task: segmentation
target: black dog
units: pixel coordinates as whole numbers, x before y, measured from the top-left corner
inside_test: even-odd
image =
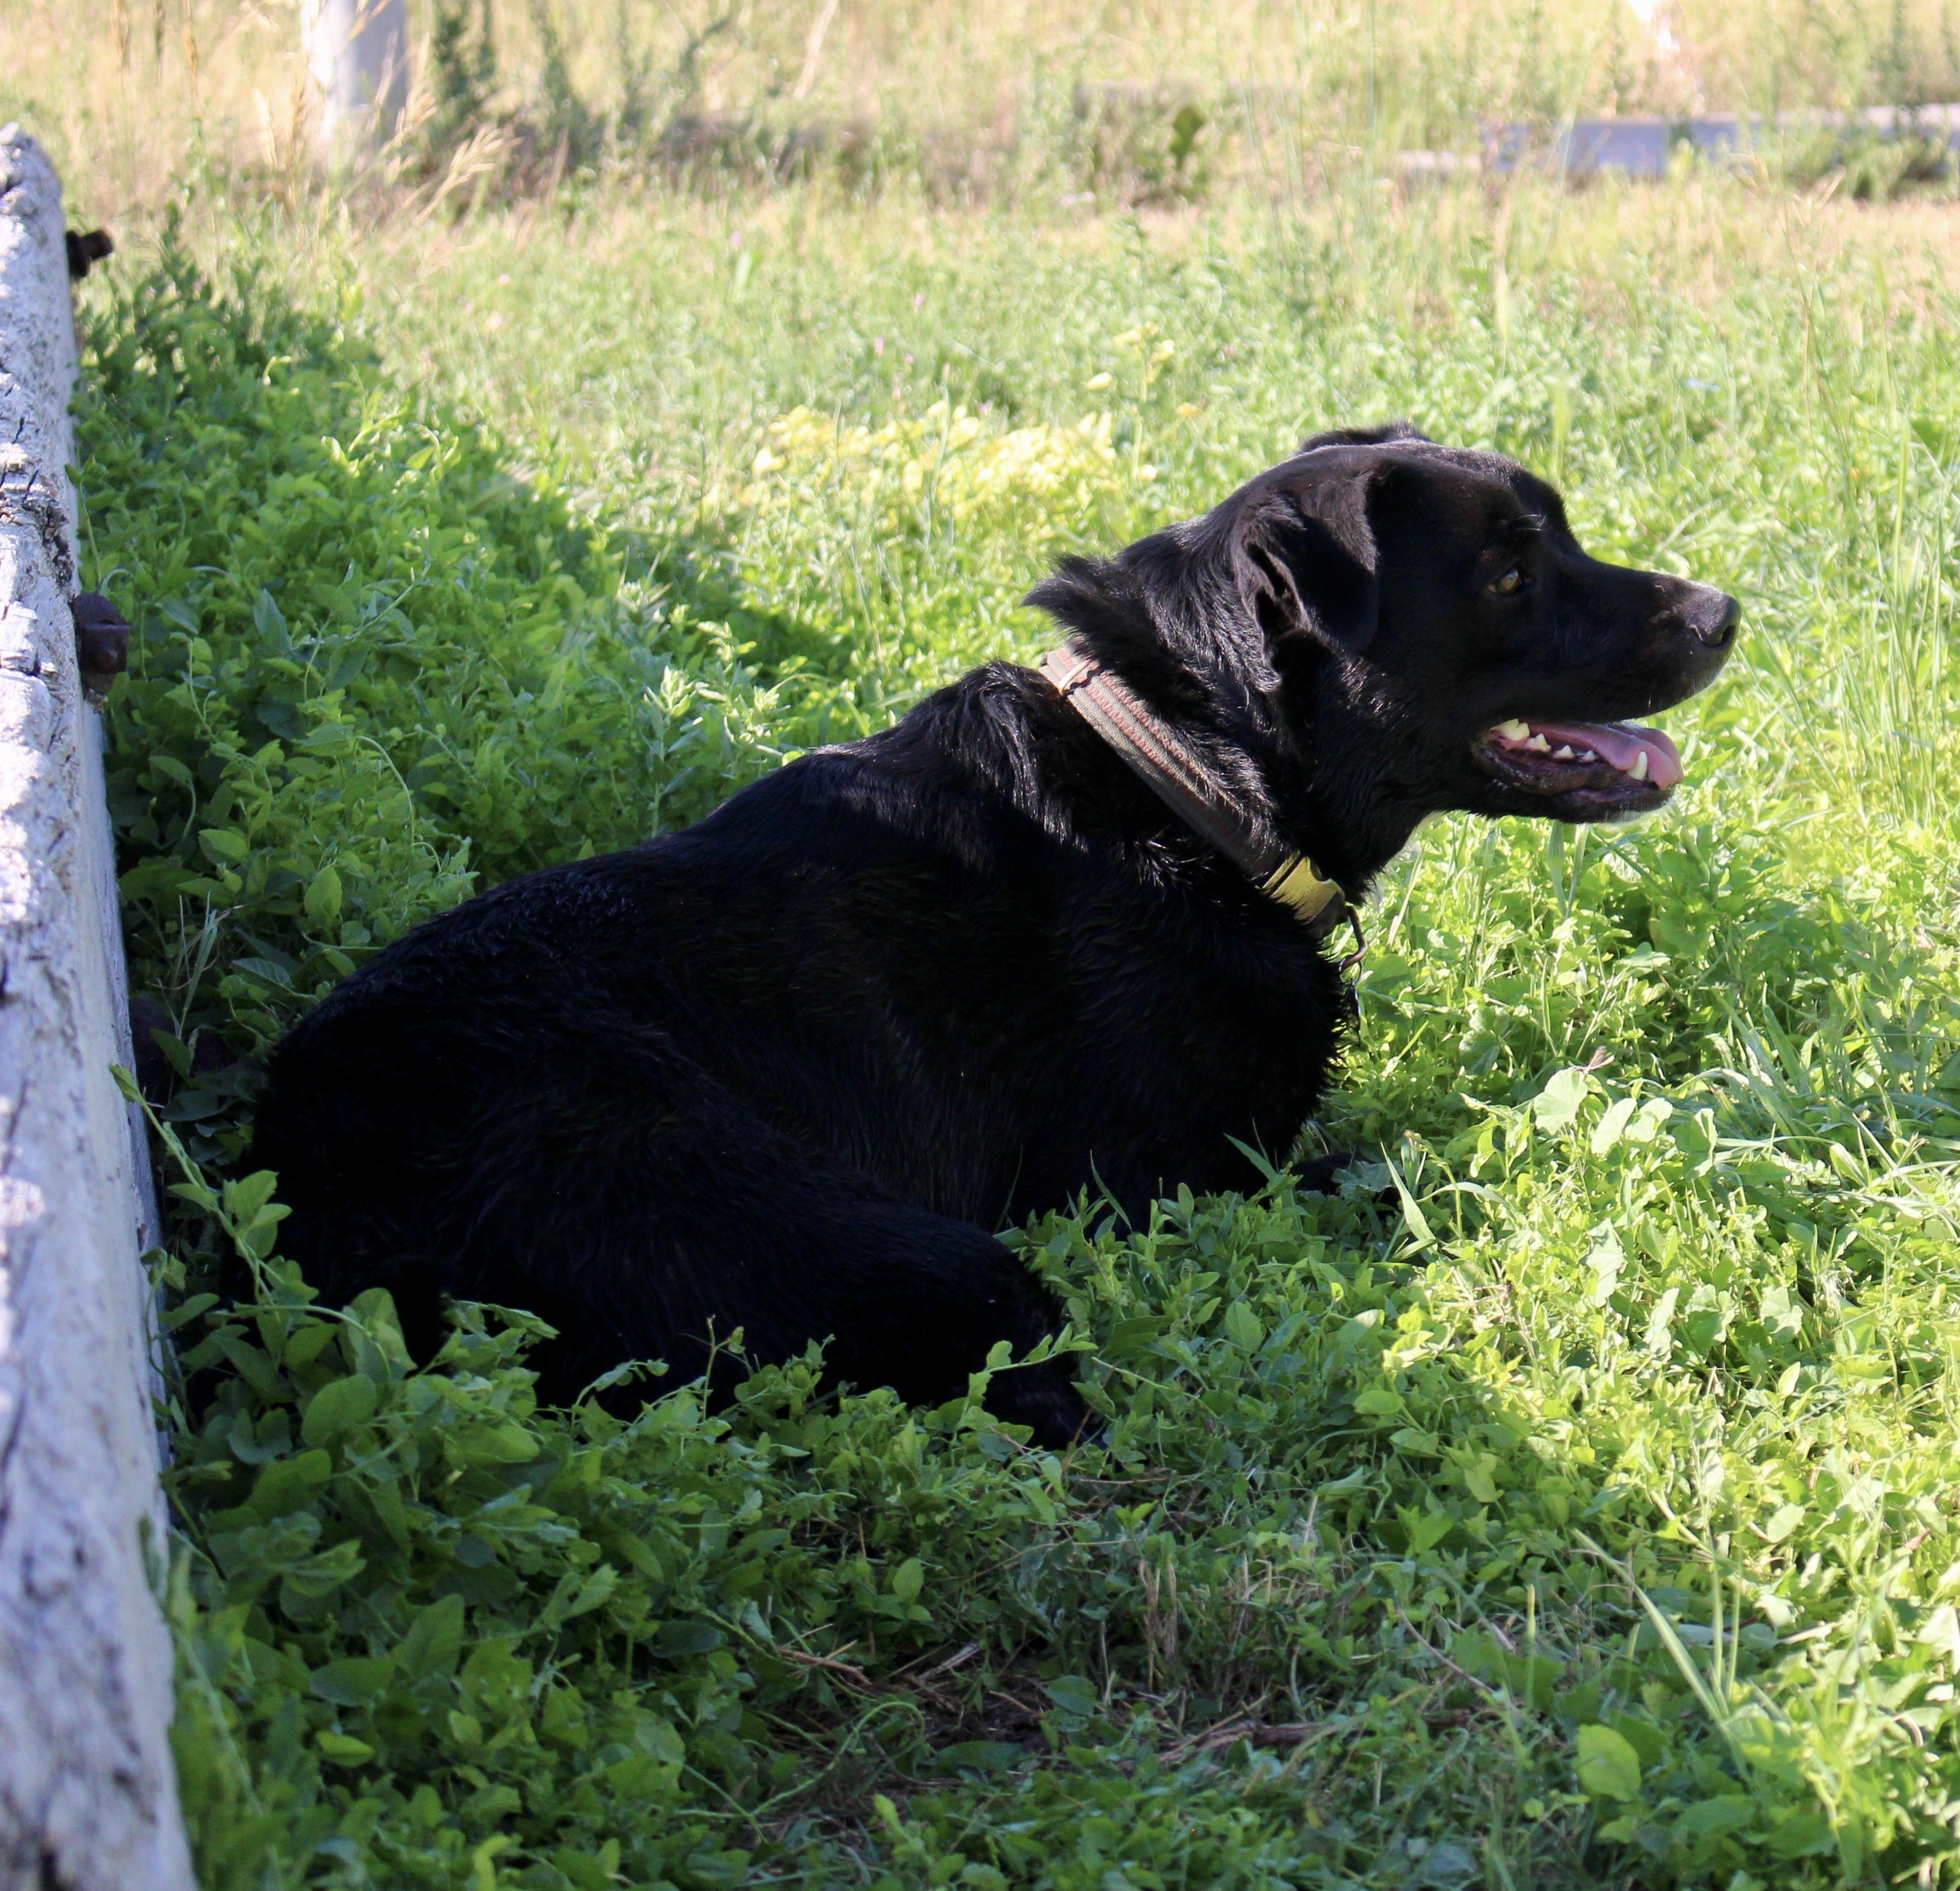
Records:
[[[1548,486],[1500,457],[1443,448],[1402,425],[1320,436],[1202,517],[1143,540],[1106,564],[1071,559],[1032,594],[1145,725],[1233,820],[1239,858],[1312,858],[1271,898],[1042,674],[993,663],[937,693],[882,735],[799,759],[686,831],[495,889],[396,942],[326,1000],[276,1051],[250,1161],[279,1171],[291,1252],[333,1302],[377,1283],[393,1289],[416,1345],[434,1342],[444,1294],[528,1307],[562,1334],[540,1357],[544,1396],[564,1399],[619,1361],[662,1358],[684,1379],[740,1329],[752,1358],[778,1360],[824,1338],[835,1377],[934,1402],[958,1395],[998,1340],[1026,1349],[1057,1323],[1051,1298],[986,1230],[1106,1189],[1134,1218],[1168,1184],[1218,1192],[1257,1179],[1233,1141],[1283,1151],[1321,1094],[1349,1008],[1337,966],[1286,897],[1319,886],[1305,909],[1360,894],[1427,814],[1449,809],[1590,822],[1658,806],[1681,773],[1666,737],[1613,722],[1678,702],[1717,673],[1733,639],[1737,605],[1712,587],[1588,559]],[[1048,1441],[1073,1436],[1083,1410],[1060,1360],[996,1377],[989,1403]]]

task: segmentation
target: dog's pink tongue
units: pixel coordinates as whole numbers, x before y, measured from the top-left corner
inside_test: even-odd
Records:
[[[1658,729],[1629,724],[1614,724],[1545,722],[1532,720],[1529,727],[1555,745],[1565,743],[1576,748],[1591,748],[1612,766],[1625,773],[1634,771],[1638,756],[1643,750],[1647,756],[1647,777],[1661,789],[1670,788],[1682,780],[1684,772],[1678,752],[1669,737]]]

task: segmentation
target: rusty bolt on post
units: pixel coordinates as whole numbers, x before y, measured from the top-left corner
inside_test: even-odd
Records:
[[[79,593],[72,602],[78,666],[88,700],[99,705],[105,699],[115,676],[127,670],[132,626],[110,600],[97,593]]]
[[[86,277],[94,263],[106,259],[115,251],[113,240],[106,231],[100,228],[84,234],[70,230],[65,232],[68,270],[71,279],[79,280]]]

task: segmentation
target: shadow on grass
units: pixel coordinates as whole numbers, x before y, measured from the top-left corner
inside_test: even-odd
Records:
[[[483,886],[558,861],[617,848],[695,817],[799,743],[805,725],[830,725],[841,684],[814,665],[826,646],[778,613],[749,610],[727,548],[701,541],[617,540],[576,513],[548,473],[523,476],[503,442],[390,381],[380,364],[329,317],[291,304],[265,279],[242,273],[223,289],[202,278],[172,235],[154,268],[92,320],[78,415],[88,582],[113,596],[135,626],[130,662],[107,708],[110,779],[133,991],[162,1012],[167,1101],[202,1160],[223,1163],[240,1141],[237,1113],[262,1049],[310,1003],[380,945]]]

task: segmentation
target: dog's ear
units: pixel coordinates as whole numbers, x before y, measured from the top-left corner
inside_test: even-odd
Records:
[[[1377,626],[1379,607],[1376,540],[1369,517],[1370,498],[1382,480],[1382,469],[1366,468],[1342,476],[1274,490],[1242,521],[1237,545],[1242,590],[1271,648],[1287,637],[1309,636],[1338,654],[1357,654],[1371,642]]]
[[[1328,447],[1383,445],[1406,441],[1424,444],[1436,444],[1408,421],[1395,420],[1371,427],[1332,430],[1307,438],[1296,450],[1297,454],[1305,454]]]

